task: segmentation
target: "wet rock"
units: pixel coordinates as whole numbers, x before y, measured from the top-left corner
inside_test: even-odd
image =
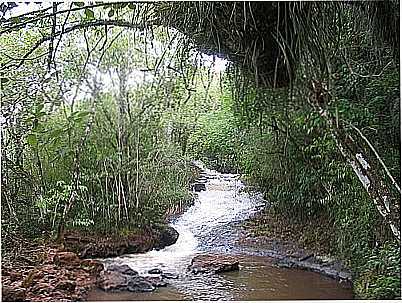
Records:
[[[156,242],[155,240],[154,248],[157,250],[163,249],[164,247],[169,246],[175,243],[176,243],[177,240],[179,236],[179,234],[173,227],[166,225],[159,225],[156,227],[158,231],[158,236]]]
[[[157,268],[155,268],[150,270],[147,272],[150,274],[162,274],[162,270]]]
[[[115,264],[108,266],[107,270],[110,271],[117,272],[124,275],[134,276],[138,275],[138,272],[137,272],[128,266],[129,265],[124,264],[122,265]]]
[[[205,272],[219,273],[239,270],[239,262],[236,258],[228,256],[210,255],[200,255],[192,258],[191,265],[187,268],[193,273],[207,273]]]
[[[97,286],[101,289],[105,291],[120,291],[143,292],[150,292],[155,290],[155,287],[160,287],[168,285],[163,281],[162,277],[147,277],[139,276],[137,272],[133,270],[127,265],[110,265],[108,269],[101,272],[97,282]]]
[[[153,285],[151,286],[158,287],[165,287],[169,284],[166,281],[165,282],[161,276],[156,276],[158,277],[145,277],[145,280],[149,283]]]
[[[23,288],[15,287],[17,288],[11,288],[13,287],[3,285],[2,288],[2,301],[9,302],[20,302],[25,301],[26,294],[26,290]]]
[[[128,282],[126,276],[116,271],[103,270],[100,274],[97,281],[97,286],[101,289],[105,291],[108,291],[123,290],[128,286]]]
[[[80,262],[80,260],[76,253],[70,252],[58,252],[53,258],[53,260],[54,264],[59,265],[77,266]]]
[[[192,184],[192,189],[196,192],[205,191],[206,189],[206,185],[203,183],[196,183]]]
[[[155,286],[154,286],[143,277],[139,276],[131,279],[130,280],[128,283],[127,289],[128,291],[137,292],[151,292],[155,290]]]
[[[178,279],[179,277],[179,275],[172,273],[165,272],[167,273],[162,273],[162,278],[171,279]]]

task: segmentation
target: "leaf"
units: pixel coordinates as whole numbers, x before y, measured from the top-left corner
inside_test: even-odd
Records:
[[[84,2],[74,2],[74,5],[78,7],[83,7],[85,5]]]
[[[112,17],[113,16],[115,11],[112,9],[110,9],[108,13],[108,17]]]
[[[36,147],[38,142],[37,138],[35,134],[29,134],[27,137],[27,142],[30,146],[35,147]]]
[[[58,137],[66,131],[63,129],[54,129],[53,132],[52,130],[50,135],[52,138],[56,138]]]
[[[7,83],[10,79],[8,78],[1,78],[1,84]]]
[[[85,10],[85,14],[88,19],[94,19],[94,14],[93,10],[86,8]]]
[[[135,4],[133,3],[129,3],[128,6],[130,9],[135,9]]]
[[[77,112],[76,115],[76,117],[84,117],[90,114],[90,112],[88,111],[80,111],[82,112]]]
[[[16,23],[20,23],[21,21],[20,17],[13,17],[11,18],[10,18],[12,22]]]
[[[37,105],[36,110],[36,111],[34,112],[39,113],[43,110],[44,106],[44,103],[41,103]]]

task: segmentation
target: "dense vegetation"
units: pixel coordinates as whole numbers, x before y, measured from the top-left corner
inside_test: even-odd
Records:
[[[388,207],[396,214],[400,209],[400,194],[389,175],[400,185],[400,100],[399,57],[389,40],[378,40],[369,14],[357,14],[354,7],[340,11],[337,6],[328,4],[309,11],[316,30],[300,22],[298,42],[292,60],[294,72],[289,86],[274,88],[258,84],[258,76],[233,64],[221,76],[214,68],[214,59],[197,51],[189,38],[173,29],[162,26],[148,27],[140,24],[141,19],[154,17],[146,5],[118,4],[106,7],[90,7],[57,15],[59,27],[70,18],[70,24],[109,19],[136,25],[129,28],[100,24],[76,29],[63,35],[55,36],[53,16],[43,18],[34,26],[19,29],[18,25],[26,19],[12,20],[17,29],[1,33],[2,153],[2,210],[3,252],[8,253],[20,237],[31,238],[50,236],[62,238],[64,229],[78,229],[101,233],[125,232],[163,221],[170,209],[191,199],[188,189],[191,178],[190,160],[199,158],[220,171],[240,171],[266,194],[267,211],[296,223],[327,222],[320,230],[330,253],[345,261],[354,272],[354,287],[359,298],[374,299],[400,297],[400,242],[389,225],[401,219],[382,215],[373,201],[374,194],[364,188],[351,159],[341,148],[346,146],[369,162],[373,170],[369,176],[395,205]],[[53,38],[49,44],[36,45],[44,31]],[[82,8],[81,3],[70,8]]]

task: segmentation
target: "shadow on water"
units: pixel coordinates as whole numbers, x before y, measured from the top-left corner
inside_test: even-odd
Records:
[[[274,267],[271,257],[258,256],[258,252],[252,254],[248,251],[241,251],[236,245],[239,229],[236,223],[241,222],[256,212],[264,203],[260,194],[247,193],[242,190],[245,186],[239,179],[239,175],[231,174],[222,174],[203,167],[202,163],[197,163],[203,170],[200,180],[206,184],[206,190],[198,193],[198,199],[194,205],[180,217],[171,224],[180,234],[177,243],[160,251],[153,251],[143,254],[129,255],[103,260],[106,265],[115,263],[128,265],[142,274],[153,268],[159,268],[164,271],[179,274],[179,279],[169,281],[170,285],[150,293],[132,293],[128,292],[108,293],[98,290],[91,291],[87,300],[93,301],[172,300],[264,300],[327,299],[353,299],[353,294],[350,285],[340,283],[334,280],[312,272]],[[214,275],[190,274],[186,269],[195,255],[206,252],[211,252],[232,255],[236,255],[240,261],[240,271]]]

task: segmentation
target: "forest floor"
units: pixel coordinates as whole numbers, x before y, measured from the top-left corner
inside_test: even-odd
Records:
[[[295,223],[286,218],[274,214],[268,210],[257,214],[242,224],[243,229],[243,233],[239,240],[241,246],[272,257],[276,259],[276,265],[280,267],[291,268],[313,271],[333,278],[345,283],[351,283],[351,273],[343,263],[332,256],[330,251],[331,231],[326,220],[323,218],[307,224]]]

